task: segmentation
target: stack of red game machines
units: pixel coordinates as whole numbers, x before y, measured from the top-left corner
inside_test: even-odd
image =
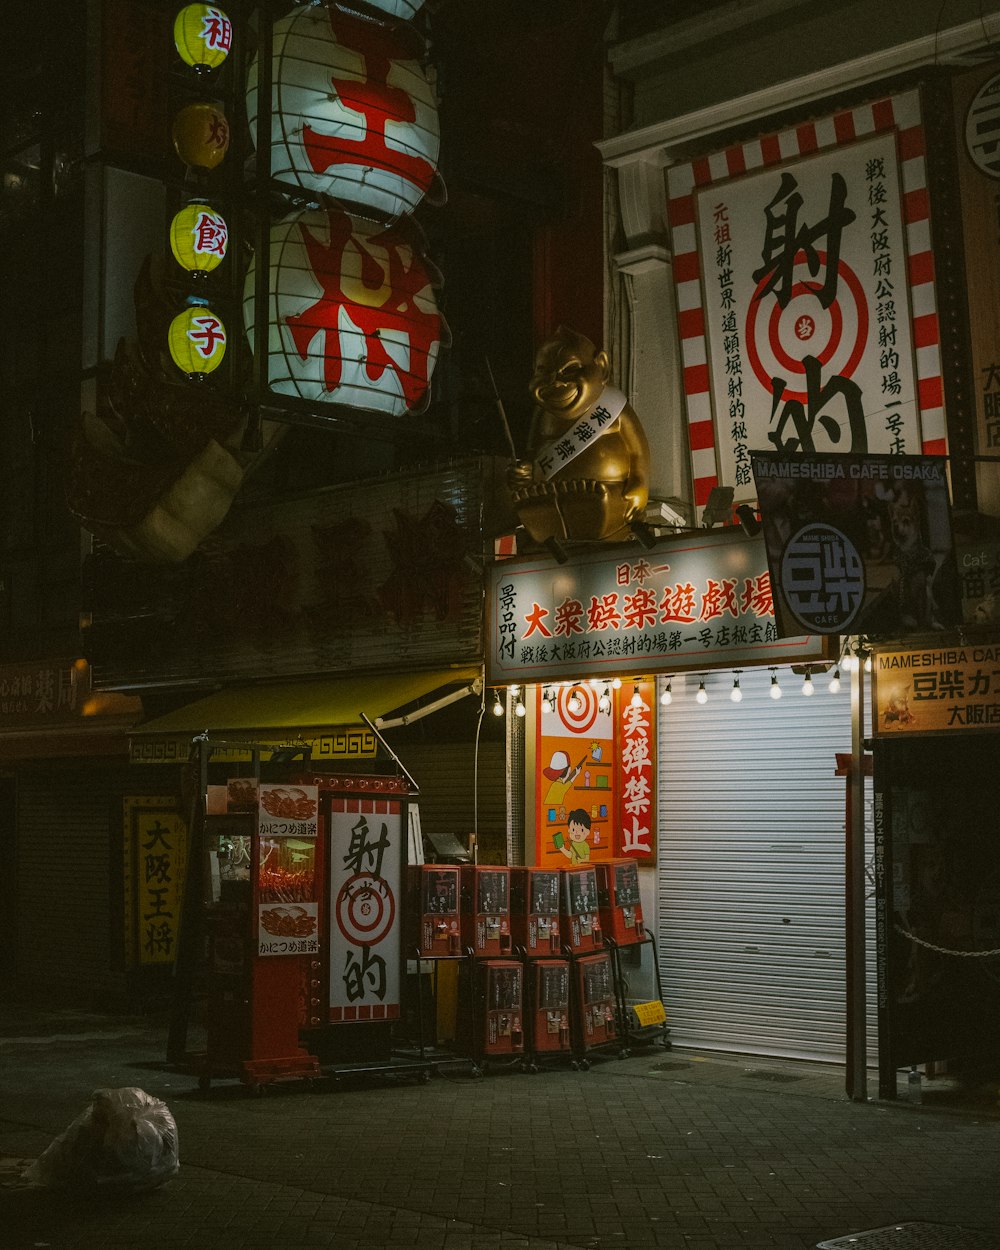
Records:
[[[569,1056],[571,1051],[569,961],[562,955],[562,943],[560,886],[564,874],[562,870],[533,867],[511,868],[511,923],[516,949],[525,962],[526,1022],[526,1065],[529,1071],[536,1071],[540,1062]]]
[[[524,1023],[524,967],[512,957],[514,950],[511,907],[511,871],[508,867],[464,865],[461,869],[461,932],[467,960],[460,973],[458,1037],[462,1049],[480,1071],[496,1061],[519,1062],[525,1048]]]
[[[668,1032],[660,982],[658,960],[653,936],[645,928],[640,898],[638,867],[632,859],[616,859],[597,864],[599,914],[605,941],[610,949],[618,1007],[618,1033],[622,1054],[628,1054],[631,1043],[658,1041],[666,1047]]]

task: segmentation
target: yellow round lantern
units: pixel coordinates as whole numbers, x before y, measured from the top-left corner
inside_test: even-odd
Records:
[[[224,218],[212,208],[202,203],[191,203],[180,210],[173,218],[170,228],[170,246],[175,259],[186,270],[197,273],[208,273],[215,269],[225,257],[228,244],[228,227]]]
[[[226,14],[216,6],[202,3],[187,4],[177,13],[174,25],[174,42],[179,55],[186,64],[198,70],[213,69],[221,65],[230,52],[232,43],[232,23]]]
[[[173,319],[168,330],[168,347],[172,359],[179,369],[191,378],[210,373],[220,365],[225,354],[227,339],[225,327],[220,318],[203,302],[193,302]]]
[[[174,118],[172,136],[175,149],[180,159],[188,165],[211,170],[217,167],[225,157],[230,141],[230,126],[221,106],[210,102],[197,102],[185,106]]]

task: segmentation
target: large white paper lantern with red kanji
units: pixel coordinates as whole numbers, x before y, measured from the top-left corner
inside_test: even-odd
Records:
[[[277,180],[329,195],[353,209],[389,220],[414,211],[427,192],[437,172],[439,129],[436,103],[428,80],[404,33],[384,24],[326,6],[306,6],[273,23],[271,142],[271,175]],[[251,135],[258,142],[258,66],[255,58],[248,75],[247,104]]]
[[[419,252],[410,226],[380,224],[336,210],[308,210],[275,225],[271,230],[268,323],[268,384],[273,391],[316,402],[334,403],[391,415],[420,411],[429,400],[430,382],[446,328],[437,307],[434,289],[437,276]],[[244,290],[244,321],[254,349],[255,265],[250,266]]]

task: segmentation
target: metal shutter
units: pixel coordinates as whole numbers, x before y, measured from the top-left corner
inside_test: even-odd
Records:
[[[505,750],[503,741],[480,741],[477,777],[474,742],[406,742],[399,740],[393,742],[393,749],[420,789],[418,800],[421,828],[426,833],[453,833],[464,845],[475,828],[477,813],[480,848],[501,849],[500,862],[504,862],[502,851],[506,844],[506,801]]]
[[[850,750],[850,693],[846,674],[840,694],[829,694],[827,676],[816,676],[814,697],[802,697],[803,676],[777,670],[784,697],[773,701],[768,669],[741,672],[742,703],[730,702],[733,673],[715,672],[704,675],[709,702],[699,706],[695,697],[702,675],[672,678],[672,704],[659,708],[660,768],[659,779],[658,950],[673,1042],[702,1048],[826,1060],[843,1059],[845,1052],[844,856],[845,782],[835,776],[836,753]],[[869,964],[873,969],[873,943],[869,941]]]
[[[123,795],[130,792],[169,793],[177,786],[177,770],[131,768],[126,762],[97,759],[51,760],[17,769],[16,982],[20,993],[35,1001],[47,1000],[56,1006],[108,1006],[123,1002],[126,979],[123,958],[123,910],[122,897]]]

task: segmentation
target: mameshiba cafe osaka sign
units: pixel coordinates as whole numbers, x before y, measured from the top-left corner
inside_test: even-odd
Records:
[[[823,657],[822,639],[815,637],[778,638],[765,549],[761,537],[750,538],[735,528],[689,533],[647,550],[629,544],[595,547],[562,566],[548,558],[503,560],[490,569],[487,677],[489,684],[523,683],[640,672],[647,674],[751,665],[792,663]]]

